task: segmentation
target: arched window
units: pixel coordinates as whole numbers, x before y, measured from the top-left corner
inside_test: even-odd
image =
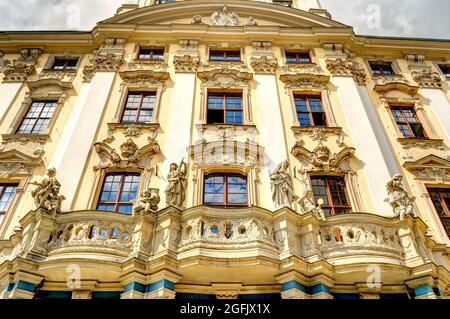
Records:
[[[133,201],[137,198],[138,188],[139,187],[140,175],[136,173],[127,173],[122,172],[118,173],[110,173],[105,176],[105,178],[99,200],[98,199],[97,210],[111,211],[126,214],[131,214],[132,212]]]
[[[203,201],[205,205],[230,207],[243,207],[248,206],[248,201],[247,178],[244,176],[237,174],[211,174],[204,177],[204,194]]]

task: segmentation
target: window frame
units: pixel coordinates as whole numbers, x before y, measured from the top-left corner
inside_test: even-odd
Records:
[[[11,198],[8,205],[7,209],[5,211],[1,211],[0,209],[0,225],[1,225],[5,217],[10,210],[13,205],[15,199],[18,193],[19,187],[20,187],[20,183],[7,182],[7,183],[0,182],[0,199],[3,197],[5,190],[6,187],[14,186],[15,188],[14,194]]]
[[[140,90],[128,90],[126,95],[124,104],[121,111],[121,114],[119,123],[126,125],[141,125],[150,124],[154,122],[154,115],[156,107],[158,95],[158,92],[153,90],[142,91]],[[136,121],[131,122],[131,121],[126,122],[123,120],[126,110],[134,110],[136,109],[127,108],[127,104],[130,94],[135,94],[135,95],[139,94],[140,98],[138,109],[137,107]],[[151,110],[149,109],[143,109],[142,106],[145,96],[154,96],[154,102],[152,108],[151,107],[152,114],[149,122],[139,122],[139,117],[142,110]]]
[[[78,64],[79,64],[79,57],[66,58],[64,57],[55,57],[51,65],[51,70],[54,71],[59,72],[57,71],[64,72],[76,72]],[[55,69],[55,64],[58,60],[63,61],[64,61],[64,67],[61,69]],[[68,68],[67,65],[69,61],[76,61],[75,66],[72,68]]]
[[[373,77],[385,77],[397,75],[399,74],[394,67],[394,62],[392,61],[368,61],[368,65],[370,69],[371,73]],[[392,73],[390,74],[385,74],[385,72],[384,71],[380,71],[380,74],[376,74],[375,71],[380,69],[383,66],[389,66],[392,71]],[[374,68],[375,65],[379,66],[379,68]]]
[[[401,138],[406,139],[412,139],[429,140],[430,138],[424,125],[418,115],[414,106],[412,105],[389,104],[389,109],[391,116],[393,120],[396,125],[397,130],[400,134]],[[411,125],[408,121],[404,113],[403,109],[409,109],[414,115],[418,123],[422,128],[423,133],[424,137],[417,137],[412,129]],[[403,118],[403,122],[399,123],[395,117],[393,113],[393,110],[401,110],[402,118]],[[400,129],[399,125],[406,125],[409,131],[412,135],[411,137],[404,136],[403,132]]]
[[[439,70],[443,75],[445,78],[450,79],[450,68],[450,63],[445,64],[439,63],[437,65]],[[446,68],[449,73],[447,73],[445,72],[445,70]]]
[[[207,90],[206,121],[207,125],[231,125],[240,126],[244,125],[244,104],[243,93],[242,91],[238,92],[230,91],[225,91]],[[223,110],[224,118],[223,123],[208,123],[208,115],[210,110]],[[241,100],[241,109],[227,109],[227,98],[232,96],[236,96],[234,97],[240,96]],[[209,108],[209,96],[214,95],[222,96],[222,104],[223,108],[217,109]],[[227,111],[241,112],[242,121],[240,124],[236,123],[231,123],[227,122]]]
[[[15,134],[20,135],[26,134],[37,135],[44,135],[47,130],[49,129],[52,119],[55,115],[56,109],[58,106],[58,101],[52,100],[32,100],[28,108],[24,113],[16,129],[15,130]],[[23,123],[27,118],[27,116],[35,103],[44,103],[44,107],[42,109],[39,113],[39,115],[36,119],[36,121],[33,125],[31,132],[19,132],[23,124]],[[46,118],[39,118],[47,104],[54,104],[52,113],[51,113],[50,117]],[[33,132],[34,128],[35,128],[37,123],[39,119],[47,119],[48,121],[46,127],[39,132]]]
[[[176,0],[153,0],[153,5],[167,4],[168,3],[176,2]],[[164,2],[157,2],[159,1],[166,1]]]
[[[450,206],[447,206],[441,195],[441,192],[446,192],[450,194],[450,188],[434,187],[426,187],[429,196],[433,206],[435,209],[444,230],[448,237],[450,238]],[[438,208],[437,208],[433,199],[433,195],[432,194],[433,192],[438,194],[440,202],[441,205],[444,211],[445,216],[443,216],[439,213]],[[446,226],[443,219],[447,219],[448,226]]]
[[[285,63],[288,65],[306,65],[313,64],[312,56],[310,51],[294,50],[285,49],[284,51],[284,55]],[[296,62],[289,62],[288,59],[288,54],[295,54],[295,56]],[[309,62],[305,63],[300,61],[302,55],[307,56],[309,60]]]
[[[348,189],[348,185],[345,177],[338,175],[330,175],[312,174],[310,176],[311,190],[313,190],[313,179],[324,179],[326,182],[326,190],[327,200],[329,205],[331,204],[331,206],[328,206],[323,205],[322,208],[330,209],[330,216],[329,217],[333,216],[346,214],[347,213],[336,214],[336,209],[340,209],[344,210],[347,209],[351,213],[354,209],[352,204],[350,195]],[[343,188],[346,202],[347,202],[347,206],[338,206],[334,204],[333,199],[330,188],[329,179],[341,180],[344,184]],[[315,201],[316,196],[313,192],[314,196]]]
[[[137,61],[144,62],[165,62],[166,58],[167,48],[164,46],[147,46],[149,47],[143,46],[139,46],[137,52],[137,53],[135,60]],[[146,59],[141,58],[141,52],[144,50],[148,50],[153,54],[150,54],[150,58]],[[157,51],[155,50],[162,51],[161,58],[162,59],[157,59],[151,57],[155,55],[153,51]]]
[[[293,2],[292,0],[272,0],[272,3],[279,6],[292,8],[294,7]],[[289,5],[285,5],[281,3],[289,3]]]
[[[123,192],[123,187],[126,176],[138,176],[139,180],[138,187],[136,193],[136,200],[139,196],[140,192],[140,188],[142,181],[142,175],[140,172],[122,171],[110,171],[105,173],[102,177],[102,181],[99,185],[99,191],[97,194],[97,199],[95,205],[95,210],[99,210],[98,206],[102,204],[105,205],[110,205],[114,204],[114,211],[106,211],[104,212],[116,213],[126,215],[132,215],[133,213],[128,214],[126,213],[122,213],[117,210],[120,205],[129,205],[133,207],[134,202],[118,202]],[[107,177],[112,175],[118,176],[117,175],[121,176],[121,178],[119,186],[119,190],[116,197],[115,202],[102,202],[101,199],[106,181]]]
[[[208,50],[208,62],[215,63],[222,63],[224,62],[229,63],[241,63],[245,60],[244,59],[242,48],[228,48],[226,49],[222,48],[210,47]],[[227,52],[235,52],[235,53],[239,52],[239,60],[229,60],[225,57],[227,57]],[[215,60],[211,59],[211,52],[216,52],[222,52],[223,54],[224,59],[217,59]]]
[[[296,117],[298,124],[298,126],[303,128],[306,127],[318,127],[325,128],[329,127],[329,126],[326,109],[321,94],[300,94],[293,92],[294,107],[295,109]],[[299,97],[305,97],[306,99],[308,111],[298,111],[297,107],[296,100]],[[320,112],[311,110],[310,102],[310,98],[314,98],[313,97],[317,98],[320,100],[321,106],[322,111]],[[303,114],[307,113],[309,116],[311,125],[307,126],[302,126],[298,118],[299,113],[303,113]],[[315,113],[319,113],[323,114],[324,120],[324,125],[317,125],[314,123],[314,119],[313,114]]]
[[[50,55],[42,71],[53,72],[73,73],[77,73],[78,70],[83,60],[84,56],[85,55]],[[66,60],[77,60],[77,63],[74,69],[67,69],[59,70],[53,69],[53,66],[56,60],[59,60],[57,59]]]
[[[249,189],[249,185],[248,176],[243,175],[238,173],[221,173],[215,172],[217,173],[205,174],[203,177],[203,185],[202,204],[206,206],[216,207],[231,208],[239,208],[248,207],[250,202]],[[241,178],[245,180],[246,190],[246,195],[247,199],[246,203],[240,204],[233,203],[229,203],[228,195],[230,194],[228,190],[228,177],[237,177]],[[223,187],[224,191],[223,193],[224,203],[206,203],[205,198],[208,193],[206,193],[206,183],[207,179],[213,177],[223,177]],[[239,193],[230,193],[233,194],[241,194]]]

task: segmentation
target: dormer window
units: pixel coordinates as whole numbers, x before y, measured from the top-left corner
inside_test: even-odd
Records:
[[[392,63],[386,62],[371,62],[369,63],[372,71],[372,74],[375,76],[387,76],[394,75],[395,73],[392,66]]]
[[[293,7],[292,1],[280,0],[273,0],[273,2],[274,4],[286,7]]]
[[[55,59],[51,67],[52,70],[59,71],[75,71],[78,64],[78,58],[55,58]]]
[[[209,56],[209,60],[212,61],[241,61],[241,54],[240,50],[210,50]]]
[[[138,59],[141,60],[163,60],[165,51],[164,48],[141,48],[139,52]]]
[[[309,52],[290,51],[286,51],[285,56],[286,54],[286,62],[289,64],[308,64],[312,63],[311,58]]]

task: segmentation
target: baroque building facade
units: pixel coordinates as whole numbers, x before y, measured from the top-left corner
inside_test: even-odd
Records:
[[[181,299],[250,298],[340,299],[373,298],[448,298],[450,291],[450,41],[360,36],[350,27],[333,20],[317,1],[295,0],[290,1],[212,0],[160,1],[127,1],[113,17],[98,23],[91,32],[1,32],[0,39],[0,298],[177,298]]]

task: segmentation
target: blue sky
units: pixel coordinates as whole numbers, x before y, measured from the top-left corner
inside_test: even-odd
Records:
[[[450,20],[448,16],[450,9],[450,0],[320,0],[324,8],[328,9],[334,19],[343,23],[354,26],[357,34],[364,34],[382,36],[420,37],[450,39]],[[0,30],[65,30],[69,29],[86,30],[92,29],[97,22],[113,15],[124,0],[0,0]]]

